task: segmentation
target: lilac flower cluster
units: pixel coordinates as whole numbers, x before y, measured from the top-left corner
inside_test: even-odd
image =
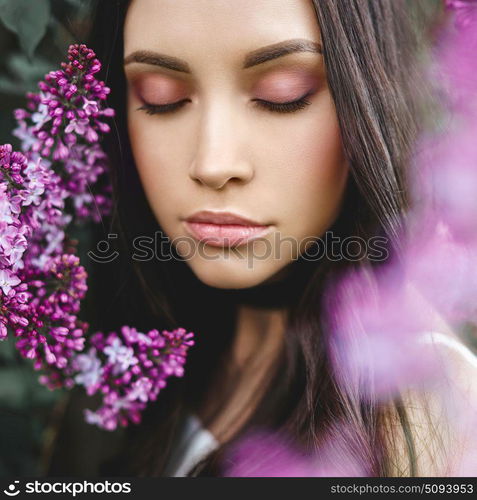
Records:
[[[344,387],[353,379],[361,385],[360,389],[370,397],[388,398],[410,385],[427,385],[443,377],[444,365],[439,359],[439,351],[428,346],[435,333],[461,332],[464,324],[477,324],[477,199],[477,67],[474,60],[477,49],[477,0],[447,1],[447,6],[463,16],[456,25],[446,24],[433,50],[434,57],[429,70],[429,78],[441,99],[443,119],[436,130],[423,131],[415,146],[415,153],[410,166],[410,190],[413,202],[407,215],[401,255],[372,272],[364,268],[346,274],[327,289],[326,315],[331,332],[328,344],[337,376]]]
[[[38,245],[29,245],[36,235],[44,231],[44,224],[57,224],[59,220],[64,220],[61,211],[63,207],[63,199],[56,189],[56,176],[42,165],[41,161],[28,160],[22,153],[12,151],[10,144],[0,146],[0,307],[13,311],[11,317],[3,314],[0,319],[0,340],[6,336],[6,326],[9,322],[15,324],[25,321],[17,313],[24,298],[22,294],[26,287],[18,288],[22,280],[21,275],[30,266],[34,267],[40,253]],[[21,294],[16,297],[18,291]]]
[[[477,7],[477,0],[445,0],[445,7],[449,10],[455,11],[456,21],[456,26],[461,28],[465,28],[471,25],[476,22],[475,14]]]
[[[339,420],[333,430],[328,429],[325,439],[314,449],[307,449],[297,445],[296,441],[288,433],[262,429],[247,432],[226,451],[226,455],[223,461],[223,477],[368,477],[372,474],[367,464],[360,460],[353,448],[353,444],[356,439],[356,432],[349,423]]]
[[[28,288],[23,294],[24,301],[21,308],[22,317],[28,319],[28,324],[21,324],[13,329],[14,336],[18,339],[16,347],[25,358],[34,359],[34,369],[44,369],[51,373],[51,381],[56,381],[74,353],[83,349],[85,344],[85,335],[88,325],[77,318],[80,307],[80,302],[87,290],[86,281],[86,273],[83,267],[79,265],[79,258],[71,254],[66,254],[50,259],[44,271],[38,272],[31,268],[27,268],[21,277],[23,282],[28,284]],[[56,387],[63,386],[57,383]]]
[[[10,255],[10,264],[14,270],[29,264],[37,268],[42,268],[50,257],[62,254],[65,235],[64,229],[71,220],[72,216],[64,212],[67,193],[61,186],[61,178],[39,158],[33,159],[19,152],[12,152],[12,146],[8,144],[1,147],[2,177],[3,182],[1,187],[3,200],[2,222],[9,225],[9,230],[3,233],[2,251]],[[26,239],[19,239],[20,234],[28,238],[28,252],[24,255],[26,248]],[[18,219],[12,220],[12,214],[18,215]]]
[[[76,356],[72,365],[71,383],[83,385],[89,395],[101,392],[103,396],[102,404],[97,411],[85,410],[86,421],[108,430],[114,430],[118,425],[125,426],[130,422],[140,423],[141,413],[149,401],[155,401],[161,389],[165,387],[167,378],[171,376],[181,377],[184,372],[184,365],[188,348],[194,344],[192,333],[180,328],[171,332],[152,330],[146,334],[139,332],[134,328],[122,326],[120,336],[113,332],[106,335],[100,332],[92,336],[88,352]]]
[[[72,45],[68,52],[68,63],[62,63],[62,70],[50,72],[39,84],[40,93],[28,95],[28,110],[15,111],[19,126],[14,132],[22,141],[23,153],[13,151],[10,144],[0,145],[0,340],[6,339],[10,331],[16,342],[16,347],[22,356],[33,361],[33,369],[42,371],[39,381],[51,389],[83,385],[91,396],[99,391],[103,394],[103,404],[96,412],[86,411],[86,421],[109,430],[128,423],[140,421],[141,412],[149,401],[154,401],[170,376],[182,376],[187,350],[193,343],[193,335],[180,328],[172,332],[152,330],[146,335],[128,327],[122,327],[120,336],[112,332],[106,336],[99,332],[89,338],[87,332],[89,325],[78,318],[81,302],[87,291],[87,274],[75,253],[75,247],[68,237],[67,228],[71,222],[91,219],[97,222],[110,206],[109,185],[100,193],[92,194],[105,176],[107,169],[106,156],[99,143],[99,133],[108,133],[109,127],[101,118],[114,116],[113,109],[101,107],[110,90],[93,76],[102,68],[93,51],[82,45]]]
[[[68,62],[61,64],[62,69],[50,72],[39,84],[40,93],[28,93],[28,110],[18,109],[14,114],[20,126],[13,133],[22,140],[22,149],[33,159],[40,157],[62,176],[61,186],[67,193],[72,205],[72,210],[78,219],[91,218],[97,222],[111,210],[110,183],[103,183],[102,191],[92,193],[91,187],[97,188],[107,170],[106,156],[99,143],[100,135],[110,131],[109,125],[102,119],[114,116],[114,110],[101,105],[111,90],[102,81],[98,81],[94,76],[102,67],[94,52],[83,44],[70,46],[68,53]]]
[[[84,326],[76,317],[86,290],[86,273],[76,256],[62,253],[63,245],[54,244],[54,256],[43,255],[43,250],[52,246],[47,237],[51,233],[45,233],[45,226],[56,227],[63,237],[62,226],[70,219],[61,212],[64,207],[63,193],[58,185],[59,177],[50,169],[44,166],[41,160],[30,160],[21,153],[12,151],[11,145],[0,145],[0,339],[6,338],[8,326],[18,340],[16,345],[22,355],[33,360],[35,369],[53,366],[59,369],[63,368],[74,350],[82,350],[84,343]]]

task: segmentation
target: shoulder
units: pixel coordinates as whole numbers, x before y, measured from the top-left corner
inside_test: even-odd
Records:
[[[401,392],[401,405],[405,412],[405,426],[395,420],[393,443],[394,449],[394,460],[391,466],[392,475],[408,475],[412,473],[408,458],[410,449],[413,456],[417,476],[473,476],[477,468],[477,434],[475,430],[477,422],[477,341],[471,342],[460,337],[438,312],[415,287],[409,286],[409,292],[429,320],[430,330],[422,333],[421,339],[432,352],[436,360],[436,369],[431,381],[408,388]]]
[[[474,346],[468,344],[453,333],[448,333],[431,331],[424,334],[423,341],[429,344],[436,353],[440,362],[442,363],[441,368],[443,378],[442,383],[442,389],[455,392],[460,393],[468,398],[477,397],[477,354]]]
[[[425,332],[423,338],[437,357],[439,369],[431,383],[417,387],[410,388],[402,393],[402,403],[407,415],[408,423],[408,430],[412,437],[417,476],[436,476],[447,477],[471,475],[475,473],[477,441],[475,430],[477,422],[477,356],[474,350],[449,330],[444,333],[440,331]],[[405,434],[403,431],[400,437],[401,451],[407,443]],[[402,453],[401,459],[397,461],[398,468],[407,470]]]
[[[429,320],[430,329],[421,333],[420,340],[432,350],[440,364],[440,369],[435,378],[442,383],[441,390],[445,390],[446,379],[449,385],[446,389],[451,390],[453,386],[456,391],[463,391],[471,395],[475,395],[477,381],[475,377],[477,373],[477,336],[474,336],[474,345],[467,339],[462,338],[453,328],[425,298],[415,287],[409,286],[410,292],[413,300],[417,302],[420,308]]]

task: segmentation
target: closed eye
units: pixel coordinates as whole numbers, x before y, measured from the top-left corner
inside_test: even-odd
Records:
[[[252,102],[256,103],[257,106],[268,111],[279,113],[289,113],[301,110],[312,104],[306,99],[311,94],[307,94],[299,99],[292,101],[283,103],[279,103],[268,101],[261,99],[252,99]],[[163,105],[159,105],[146,103],[136,109],[144,111],[149,115],[173,113],[184,106],[188,102],[192,101],[189,99],[183,99],[183,100]]]
[[[288,113],[295,112],[301,110],[305,108],[312,103],[306,99],[310,95],[308,94],[294,101],[282,103],[277,103],[264,100],[260,99],[253,99],[257,106],[258,106],[272,112],[284,113]]]
[[[187,102],[191,102],[190,99],[184,99],[173,103],[169,103],[164,105],[160,105],[145,103],[137,109],[145,111],[148,115],[162,114],[171,113],[179,109],[184,106]]]

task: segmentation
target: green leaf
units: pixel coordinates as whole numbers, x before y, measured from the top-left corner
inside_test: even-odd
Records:
[[[16,360],[15,355],[15,344],[13,340],[14,339],[8,338],[0,342],[0,360],[10,361],[14,361]]]
[[[0,0],[0,19],[6,27],[17,35],[19,39],[20,45],[30,58],[32,56],[38,44],[45,34],[50,15],[50,5],[49,0]]]
[[[4,368],[0,370],[0,378],[1,382],[0,387],[0,407],[19,408],[27,402],[26,397],[27,391],[21,369],[17,367],[13,367],[9,368]]]
[[[18,52],[10,55],[7,60],[7,66],[13,76],[22,81],[29,83],[33,82],[35,84],[41,79],[55,66],[55,62],[52,62],[40,56],[36,56],[33,61],[29,60],[23,53]]]

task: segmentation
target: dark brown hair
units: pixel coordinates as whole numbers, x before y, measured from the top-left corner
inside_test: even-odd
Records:
[[[427,21],[416,2],[401,0],[314,0],[313,4],[321,34],[328,81],[337,110],[344,151],[349,162],[351,173],[340,215],[329,230],[338,236],[388,237],[390,251],[399,253],[399,236],[408,204],[406,170],[413,139],[420,128],[416,89],[419,82],[415,56],[426,41],[418,36]],[[295,277],[292,285],[299,295],[287,304],[289,319],[285,335],[285,349],[263,383],[264,393],[257,396],[256,410],[235,438],[214,452],[195,469],[200,475],[220,475],[222,461],[232,443],[249,429],[262,426],[286,433],[298,444],[308,448],[318,447],[325,437],[339,432],[338,422],[350,424],[352,430],[347,441],[347,452],[361,460],[370,475],[385,476],[390,474],[392,431],[390,414],[397,419],[406,437],[409,466],[402,474],[417,475],[412,434],[403,405],[398,398],[387,407],[360,397],[354,386],[342,387],[333,376],[325,341],[327,332],[321,309],[325,285],[348,266],[377,265],[365,260],[332,262],[324,259],[311,264],[300,260],[293,264]],[[211,380],[227,361],[227,353],[233,339],[236,295],[209,287],[198,281],[184,262],[170,248],[166,251],[177,258],[162,261],[136,262],[124,257],[113,266],[99,266],[95,277],[100,283],[96,296],[109,298],[97,319],[98,327],[112,329],[124,324],[131,324],[143,329],[184,327],[196,333],[197,344],[191,351],[184,378],[171,381],[154,405],[146,411],[141,425],[129,429],[124,453],[111,466],[110,473],[118,473],[120,464],[124,473],[143,475],[162,475],[186,413],[204,398]],[[135,168],[126,128],[125,80],[122,68],[122,32],[128,1],[98,1],[91,44],[105,65],[104,77],[112,90],[110,103],[117,111],[114,133],[107,144],[111,160],[115,210],[109,231],[121,234],[119,245],[121,255],[131,255],[131,242],[136,235],[152,235],[160,229],[148,205]],[[219,317],[205,314],[211,308],[222,313]]]

